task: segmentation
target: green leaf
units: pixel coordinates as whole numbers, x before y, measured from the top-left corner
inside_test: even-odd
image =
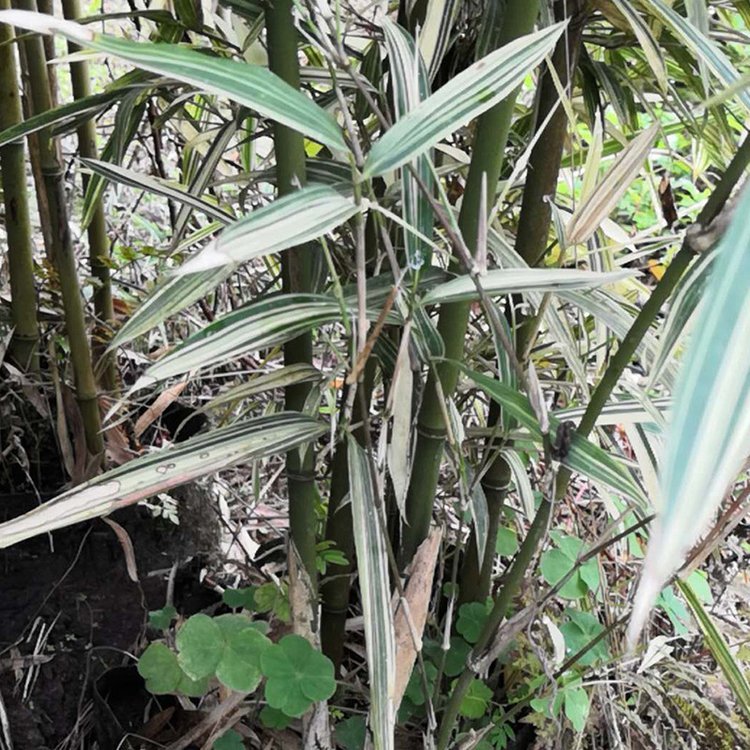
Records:
[[[230,729],[223,734],[213,743],[212,750],[244,750],[244,746],[241,735],[237,731]]]
[[[314,294],[280,294],[259,300],[236,310],[218,319],[184,341],[179,347],[150,366],[132,387],[133,392],[168,378],[215,365],[251,352],[287,341],[310,329],[338,321],[341,316],[341,308],[336,300],[326,295]]]
[[[336,743],[346,750],[364,750],[367,735],[366,724],[364,717],[358,716],[353,716],[337,723],[334,730]]]
[[[348,441],[348,463],[355,546],[361,594],[370,685],[370,726],[376,748],[392,748],[395,726],[395,712],[393,704],[393,695],[395,679],[395,640],[391,599],[391,584],[384,536],[385,518],[378,518],[379,510],[376,503],[375,482],[367,456],[362,448],[350,435]]]
[[[232,266],[309,242],[323,236],[348,220],[360,210],[352,197],[327,185],[310,185],[278,199],[250,213],[227,227],[216,240],[179,268],[178,274],[191,274],[222,266]]]
[[[575,289],[589,289],[612,283],[633,275],[632,271],[622,271],[606,273],[573,269],[504,268],[491,270],[480,276],[479,280],[484,291],[490,296],[528,292],[554,292]],[[474,282],[469,276],[460,276],[434,287],[423,297],[423,304],[448,303],[459,301],[479,299],[479,295]]]
[[[257,587],[252,586],[250,587],[235,589],[226,589],[221,596],[226,605],[233,608],[242,608],[251,611],[255,608],[255,602],[254,597]]]
[[[455,629],[471,644],[475,644],[478,640],[487,620],[489,614],[489,610],[486,604],[478,602],[470,602],[462,605],[459,609],[459,614]]]
[[[622,463],[588,440],[574,433],[570,449],[562,463],[573,471],[601,482],[645,505],[647,501],[642,492]],[[492,398],[500,404],[531,433],[532,439],[538,443],[542,443],[542,437],[536,416],[526,396],[501,382],[472,370],[459,361],[456,365]],[[555,434],[559,423],[555,416],[550,416],[550,433]]]
[[[557,549],[549,549],[544,552],[541,558],[540,568],[545,581],[553,586],[565,577],[576,565],[578,559],[584,551],[584,544],[580,539],[553,531],[551,536],[557,545]],[[599,573],[596,559],[592,558],[578,567],[573,575],[563,586],[559,592],[559,596],[568,599],[577,599],[583,597],[590,591],[596,591],[600,583]]]
[[[177,692],[188,697],[201,697],[207,694],[209,687],[209,677],[205,677],[195,680],[183,672],[177,687]]]
[[[265,695],[269,705],[282,711],[289,716],[302,716],[312,703],[326,700],[332,696],[336,687],[333,665],[323,654],[313,648],[307,640],[297,635],[286,635],[277,643],[264,650],[261,656],[262,669],[267,678],[265,689]]]
[[[375,143],[365,164],[364,177],[373,177],[401,166],[427,150],[451,132],[493,106],[518,86],[535,66],[551,51],[565,28],[564,24],[556,24],[541,31],[520,38],[495,51],[457,75],[400,119]]]
[[[412,670],[404,695],[414,706],[421,706],[425,704],[426,699],[422,675],[418,663]],[[431,692],[434,688],[438,672],[437,667],[431,662],[424,663],[424,675],[427,685],[427,689]]]
[[[123,507],[198,478],[251,459],[288,451],[292,448],[315,439],[326,431],[326,427],[312,418],[290,412],[252,419],[196,436],[170,448],[150,453],[103,474],[91,481],[67,491],[27,513],[0,525],[0,549],[28,538],[86,520],[109,514],[116,508]]]
[[[172,621],[177,616],[177,611],[173,606],[169,605],[157,610],[151,611],[148,614],[149,624],[158,629],[164,630],[168,629]]]
[[[513,529],[506,527],[499,527],[496,542],[496,553],[501,556],[508,557],[512,557],[518,551],[518,545],[517,532]]]
[[[668,586],[662,591],[656,601],[655,606],[660,606],[666,613],[674,629],[675,635],[687,635],[690,631],[691,618],[683,601],[677,597],[672,586]]]
[[[582,687],[566,688],[564,695],[564,710],[565,714],[577,732],[583,732],[589,712],[590,706],[588,694]]]
[[[210,202],[190,193],[183,186],[178,187],[173,183],[122,167],[114,163],[93,159],[81,159],[82,163],[90,169],[106,179],[157,195],[165,197],[200,211],[209,217],[226,224],[234,220],[233,215]]]
[[[232,689],[241,692],[249,693],[255,690],[262,679],[261,660],[262,654],[272,645],[270,640],[254,628],[249,627],[231,635],[226,641],[226,647],[216,670],[216,676],[223,684]]]
[[[487,712],[490,701],[492,697],[492,690],[479,679],[474,678],[470,683],[460,704],[459,711],[461,715],[471,719],[479,719]]]
[[[346,151],[346,145],[340,129],[333,116],[318,106],[307,97],[264,67],[219,57],[174,44],[152,43],[140,43],[93,32],[90,28],[42,14],[20,11],[3,11],[0,15],[1,22],[46,34],[59,34],[80,45],[120,58],[138,67],[190,85],[201,91],[224,96],[338,151]]]
[[[567,622],[560,626],[560,630],[565,639],[567,657],[571,656],[581,650],[605,629],[593,614],[576,609],[566,608],[565,615],[569,618]],[[583,666],[589,666],[597,662],[609,659],[609,651],[605,638],[588,651],[575,664]]]
[[[183,676],[183,672],[174,653],[164,643],[151,643],[146,649],[138,661],[138,672],[146,680],[146,689],[153,694],[162,694],[175,692]]]
[[[176,643],[178,650],[178,662],[187,675],[197,680],[212,675],[218,665],[225,647],[225,642],[222,631],[212,618],[204,614],[197,614],[190,617],[177,632]]]
[[[259,715],[262,723],[266,727],[276,729],[285,729],[291,723],[293,719],[282,711],[279,710],[267,705],[264,706]]]
[[[628,634],[632,642],[641,630],[660,591],[670,576],[682,563],[689,549],[705,532],[728,489],[737,478],[750,452],[750,360],[746,352],[750,329],[750,297],[748,290],[750,267],[750,190],[745,190],[739,199],[730,224],[715,250],[716,258],[704,297],[709,303],[701,308],[673,395],[674,409],[664,443],[665,449],[660,469],[662,496],[660,510],[652,531]]]

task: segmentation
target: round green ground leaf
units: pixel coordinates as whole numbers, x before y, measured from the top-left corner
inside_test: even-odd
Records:
[[[262,653],[272,645],[270,640],[251,626],[234,633],[229,637],[221,660],[216,669],[216,676],[226,686],[236,691],[248,693],[256,689],[262,678],[261,665],[260,661]]]
[[[225,640],[221,629],[211,617],[203,614],[198,614],[189,618],[177,633],[176,643],[179,650],[178,659],[180,666],[189,676],[195,680],[210,676],[214,673],[223,653],[225,645]]]
[[[175,608],[170,605],[160,609],[148,612],[149,624],[158,629],[163,630],[168,629],[172,621],[176,616],[177,612]]]
[[[504,557],[512,557],[518,551],[518,541],[516,531],[512,528],[501,526],[498,530],[496,542],[496,553]]]
[[[237,731],[230,729],[213,743],[213,750],[244,750],[244,746],[241,735]]]
[[[285,729],[291,723],[292,718],[287,715],[283,712],[270,706],[265,705],[259,714],[261,721],[265,727],[275,729]]]
[[[605,629],[593,614],[570,608],[566,608],[565,613],[570,620],[559,627],[565,641],[567,654],[571,656],[582,649]],[[583,655],[577,663],[582,666],[589,666],[599,660],[605,660],[610,657],[606,639],[603,639]]]
[[[335,729],[335,736],[336,742],[346,750],[362,750],[365,746],[367,732],[365,719],[361,716],[352,716],[336,724]]]
[[[253,626],[253,621],[250,616],[243,614],[225,614],[213,618],[215,623],[220,628],[225,640],[229,640],[231,636],[248,628]]]
[[[209,678],[205,677],[197,680],[194,680],[181,670],[182,674],[180,681],[177,687],[177,692],[189,697],[202,697],[208,692],[209,686]]]
[[[477,642],[488,617],[488,611],[485,604],[477,602],[462,604],[459,610],[459,615],[456,626],[457,631],[472,645]]]
[[[243,608],[247,610],[253,610],[255,606],[254,594],[257,587],[253,586],[249,587],[236,589],[226,589],[223,593],[223,600],[229,607],[236,608]]]
[[[477,719],[482,717],[487,711],[490,699],[492,698],[492,690],[480,680],[475,678],[471,681],[465,695],[460,704],[459,713],[464,716],[471,719]]]
[[[269,704],[290,716],[301,716],[313,702],[324,700],[333,695],[336,686],[333,665],[324,655],[312,648],[307,640],[298,635],[287,635],[276,644],[266,649],[261,656],[262,671],[266,676],[265,696]]]
[[[139,659],[138,666],[138,672],[146,680],[146,689],[153,694],[171,693],[176,691],[183,675],[175,654],[164,643],[151,643]]]

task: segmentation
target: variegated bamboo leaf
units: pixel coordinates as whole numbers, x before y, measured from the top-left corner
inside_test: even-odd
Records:
[[[482,288],[488,295],[497,295],[528,292],[555,292],[573,289],[589,289],[612,283],[633,275],[631,271],[622,271],[606,273],[569,269],[546,269],[526,268],[524,269],[494,269],[479,277]],[[423,304],[450,303],[462,300],[477,300],[479,295],[473,280],[468,276],[460,276],[432,288],[423,298]]]
[[[274,201],[268,205],[258,209],[234,223],[221,233],[217,239],[179,269],[179,274],[190,274],[225,265],[234,265],[305,243],[318,238],[338,227],[360,210],[352,198],[326,185],[311,185]]]
[[[704,532],[726,493],[750,455],[750,359],[747,355],[747,342],[750,338],[750,297],[747,292],[750,267],[750,190],[745,190],[726,233],[715,250],[716,257],[705,294],[706,304],[701,308],[673,395],[675,405],[665,442],[665,454],[660,468],[662,495],[659,514],[653,530],[628,632],[631,644],[640,632],[656,597],[664,584],[681,563],[690,548]]]
[[[365,164],[364,175],[370,178],[401,166],[424,152],[458,127],[492,107],[520,84],[529,73],[553,48],[565,28],[565,24],[557,24],[541,31],[519,38],[487,56],[459,74],[393,125],[374,145]]]
[[[106,473],[87,483],[67,491],[27,513],[0,525],[0,549],[37,535],[101,516],[159,493],[245,461],[277,453],[284,453],[293,448],[315,439],[327,430],[325,425],[307,416],[289,412],[250,420],[194,437],[173,447],[147,454]]]
[[[166,76],[190,85],[199,90],[224,96],[261,114],[279,122],[337,151],[346,151],[346,146],[341,131],[333,116],[267,69],[263,67],[216,56],[173,44],[140,43],[94,32],[90,28],[42,14],[17,10],[0,12],[0,22],[46,34],[59,34],[78,44],[122,59],[142,69]]]
[[[615,458],[588,440],[574,433],[569,452],[561,462],[573,471],[605,484],[615,490],[645,505],[646,500],[640,488],[624,465]],[[522,425],[529,431],[533,440],[538,443],[542,443],[542,434],[530,403],[525,395],[490,377],[477,373],[459,362],[460,367],[472,381],[502,406]],[[550,416],[550,433],[555,435],[559,422],[557,418]]]
[[[384,534],[384,519],[378,517],[380,512],[377,503],[375,482],[367,456],[362,448],[353,438],[348,437],[348,464],[355,545],[363,614],[370,687],[370,724],[375,750],[392,750],[394,746],[395,712],[394,705],[395,683],[395,641],[390,589],[390,580]]]

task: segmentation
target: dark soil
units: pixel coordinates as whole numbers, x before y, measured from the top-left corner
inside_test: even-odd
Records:
[[[150,714],[164,708],[154,704],[133,667],[147,640],[147,612],[164,606],[168,572],[175,561],[182,565],[175,590],[175,606],[184,613],[194,612],[216,601],[214,593],[198,586],[199,560],[185,561],[199,551],[184,518],[181,527],[151,516],[141,507],[123,509],[112,517],[126,529],[133,542],[140,583],[133,582],[128,575],[124,552],[111,528],[99,519],[33,539],[0,552],[0,692],[6,708],[15,750],[41,750],[62,747],[91,748],[114,749],[128,732],[139,731]],[[34,495],[6,495],[0,498],[0,522],[17,515],[37,504]],[[188,505],[196,503],[194,487]],[[205,506],[208,500],[205,496],[198,502]]]

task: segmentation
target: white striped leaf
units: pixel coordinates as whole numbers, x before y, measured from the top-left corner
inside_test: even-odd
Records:
[[[29,512],[0,525],[0,549],[37,535],[111,513],[117,509],[242,462],[286,451],[317,438],[327,430],[326,426],[308,416],[289,412],[249,420],[194,437],[173,447],[147,454],[104,474],[89,482],[67,491]]]
[[[430,86],[424,64],[412,38],[406,30],[384,17],[381,23],[388,53],[393,83],[396,116],[399,120],[429,96]],[[431,156],[428,152],[410,163],[411,170],[404,167],[401,174],[403,217],[406,222],[424,236],[431,237],[433,228],[433,212],[427,197],[423,194],[411,169],[417,171],[424,185],[430,185],[432,180]],[[408,265],[414,270],[429,261],[431,251],[426,242],[412,232],[407,231],[403,234]]]
[[[180,346],[148,368],[133,386],[133,391],[162,380],[216,365],[254,351],[287,341],[312,328],[337,321],[341,316],[341,307],[336,299],[327,295],[304,294],[281,294],[259,300],[236,310],[216,320],[184,341]]]
[[[483,291],[492,296],[512,293],[535,292],[557,292],[566,290],[587,289],[609,284],[633,275],[632,271],[622,271],[606,273],[571,269],[548,269],[526,268],[524,269],[494,269],[479,277]],[[423,304],[448,303],[464,300],[478,300],[478,292],[473,280],[468,276],[460,276],[432,288],[423,298]]]
[[[645,503],[646,499],[641,490],[629,472],[620,461],[588,440],[574,433],[569,452],[561,462],[572,471],[602,483],[640,503]],[[502,406],[514,418],[529,431],[533,440],[538,443],[542,443],[542,434],[536,417],[527,397],[521,393],[494,379],[476,372],[458,362],[460,367],[472,381]],[[550,415],[550,434],[555,435],[560,421],[555,417]]]
[[[311,185],[276,200],[268,205],[258,209],[232,224],[196,256],[181,266],[179,274],[194,273],[225,265],[234,265],[305,243],[325,235],[352,217],[359,209],[352,198],[326,185]]]
[[[740,75],[729,59],[717,44],[704,34],[695,26],[661,0],[644,0],[645,4],[671,29],[674,34],[692,53],[699,63],[704,63],[718,79],[728,87],[732,87],[739,79]],[[737,92],[738,97],[746,108],[750,108],[750,96],[745,89]]]
[[[208,294],[231,275],[236,268],[232,266],[222,266],[202,272],[173,277],[162,284],[144,301],[140,305],[132,317],[128,319],[112,340],[109,347],[111,349],[122,345],[162,323],[166,319]]]
[[[737,477],[750,453],[750,358],[747,354],[747,343],[750,339],[750,296],[748,292],[750,271],[750,190],[745,190],[728,230],[715,249],[716,257],[690,344],[687,350],[673,395],[674,409],[665,440],[665,452],[660,470],[662,491],[661,508],[652,535],[629,629],[631,643],[637,637],[660,590],[710,523],[725,494]]]
[[[557,24],[541,31],[519,38],[488,55],[459,74],[393,125],[374,145],[365,164],[364,176],[372,177],[399,167],[423,153],[444,137],[465,123],[489,109],[517,87],[529,73],[553,49],[566,24]]]
[[[82,46],[117,57],[145,70],[160,74],[195,87],[199,90],[224,96],[338,151],[346,151],[346,144],[335,118],[303,94],[264,67],[215,56],[173,44],[141,43],[93,32],[90,28],[42,14],[23,11],[1,11],[0,22],[46,34],[58,34]]]
[[[369,677],[370,713],[370,725],[375,750],[392,750],[394,746],[395,712],[394,703],[395,677],[395,642],[386,541],[383,533],[384,521],[376,504],[375,480],[367,456],[356,440],[348,436],[348,461],[350,492],[358,575],[362,604]]]
[[[207,201],[189,192],[182,186],[177,187],[174,183],[131,170],[110,162],[87,158],[82,158],[81,162],[94,172],[108,180],[168,198],[202,212],[212,218],[227,224],[234,220],[234,216],[230,213]]]

